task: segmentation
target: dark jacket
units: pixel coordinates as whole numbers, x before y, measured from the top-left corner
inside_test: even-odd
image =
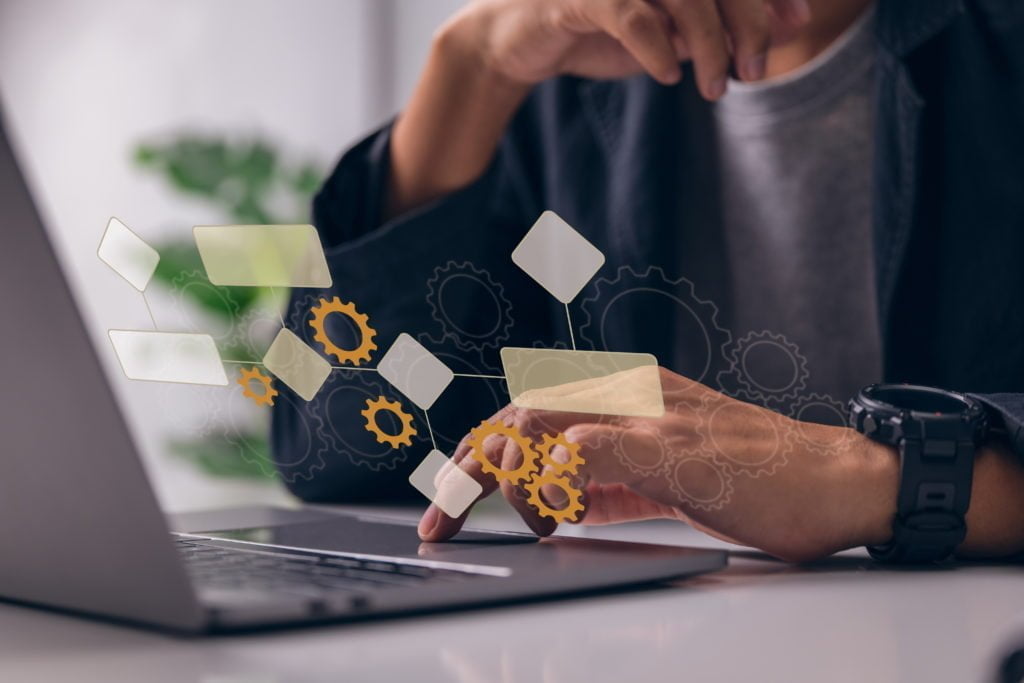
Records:
[[[672,369],[714,386],[732,335],[706,304],[722,263],[713,251],[695,272],[679,273],[673,258],[688,240],[684,222],[688,198],[705,191],[714,167],[709,106],[697,97],[690,73],[680,86],[666,88],[643,76],[610,83],[562,77],[537,87],[514,119],[487,174],[466,189],[394,220],[380,221],[388,173],[389,127],[377,132],[346,153],[314,202],[314,221],[322,236],[335,284],[331,292],[368,314],[382,353],[400,331],[416,335],[458,373],[500,374],[498,347],[568,344],[565,310],[511,262],[510,252],[543,210],[554,209],[605,253],[609,261],[571,307],[582,346],[614,350],[645,350],[667,360],[679,343],[673,323],[639,311],[623,311],[612,328],[593,318],[624,278],[646,282],[653,278],[685,299],[713,343],[694,352],[697,362]],[[881,0],[878,7],[874,243],[884,374],[864,381],[905,381],[986,395],[994,422],[1024,455],[1024,118],[1024,4],[1014,0]],[[411,445],[392,452],[363,427],[367,397],[401,398],[372,372],[336,372],[314,402],[280,401],[274,409],[272,449],[282,475],[297,495],[311,501],[334,501],[401,496],[412,490],[404,479],[430,448],[423,415],[413,409],[418,434]],[[458,378],[429,413],[442,450],[449,451],[462,434],[506,401],[500,381]],[[288,323],[314,346],[307,310],[325,292],[295,291]],[[352,345],[359,339],[337,319],[327,331]],[[710,171],[700,177],[681,177],[700,160]]]

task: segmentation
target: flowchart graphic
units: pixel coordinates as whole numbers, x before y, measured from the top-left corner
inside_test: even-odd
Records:
[[[306,402],[320,405],[322,391],[334,374],[359,371],[376,375],[418,409],[433,447],[410,476],[409,482],[453,517],[462,514],[481,492],[480,484],[459,468],[438,447],[428,413],[456,377],[506,381],[517,407],[580,412],[658,416],[664,411],[655,357],[649,355],[577,350],[569,305],[606,261],[602,253],[554,212],[544,212],[511,254],[511,260],[564,306],[573,349],[501,347],[502,371],[458,372],[420,341],[424,336],[401,332],[381,355],[371,316],[340,296],[307,298],[303,303],[312,344],[297,335],[284,320],[260,360],[239,368],[243,396],[258,406],[271,406],[284,397],[272,384],[278,380]],[[209,283],[216,287],[329,288],[334,284],[316,229],[309,225],[195,226],[193,234]],[[545,434],[538,444],[502,424],[485,422],[473,431],[473,455],[490,477],[520,485],[539,514],[562,521],[578,517],[582,494],[571,482],[583,463],[579,447],[558,433]],[[436,269],[428,284],[428,301],[434,319],[442,326],[442,342],[451,341],[458,350],[480,351],[507,341],[512,326],[511,305],[500,284],[472,263],[452,261]],[[211,334],[159,330],[153,317],[153,330],[110,330],[110,337],[121,367],[130,380],[227,386],[226,366],[243,362],[221,357]],[[145,291],[159,263],[159,254],[121,221],[112,217],[101,241],[98,257],[140,292],[152,317]],[[367,395],[360,413],[365,428],[379,444],[394,449],[411,445],[419,432],[414,415],[399,401],[393,401],[365,386],[356,386]],[[495,315],[472,330],[454,321],[444,306],[447,298],[461,286],[482,287],[493,299]],[[522,450],[523,461],[517,470],[505,470],[485,457],[484,439],[495,434],[514,440]],[[325,321],[332,315],[348,318],[358,342],[346,345],[331,337]],[[598,400],[563,388],[615,381],[614,401]],[[565,507],[552,507],[541,495],[544,485],[561,489],[568,499]],[[369,454],[354,461],[389,470],[394,464]],[[558,462],[550,456],[556,445],[569,454],[568,462]],[[310,433],[310,453],[322,461],[323,453]],[[327,432],[324,417],[312,412],[320,431]],[[308,478],[316,469],[295,471]],[[343,387],[332,382],[332,393]]]

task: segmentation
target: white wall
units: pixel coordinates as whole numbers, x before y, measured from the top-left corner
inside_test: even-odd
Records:
[[[414,84],[433,30],[460,2],[456,0],[175,0],[1,0],[0,5],[0,93],[24,167],[96,340],[130,417],[160,499],[166,508],[183,509],[249,501],[281,501],[285,496],[278,487],[206,479],[190,466],[163,453],[167,435],[182,422],[175,411],[188,411],[188,394],[168,395],[166,386],[125,382],[106,344],[105,329],[150,326],[141,297],[96,259],[95,251],[108,217],[116,215],[154,243],[193,224],[223,220],[204,205],[176,197],[159,179],[135,169],[130,152],[138,141],[184,130],[266,135],[288,150],[330,166],[343,149],[399,108]]]

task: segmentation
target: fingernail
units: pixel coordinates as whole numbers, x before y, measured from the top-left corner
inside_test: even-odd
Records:
[[[663,79],[666,84],[676,84],[682,79],[682,70],[677,66],[667,70],[663,74]]]
[[[766,66],[766,59],[764,54],[759,54],[747,60],[744,70],[746,81],[755,81],[760,80],[764,77]]]
[[[727,83],[725,77],[722,77],[714,81],[713,81],[709,89],[708,96],[710,100],[716,100],[725,94]]]
[[[426,511],[420,521],[418,527],[418,533],[421,538],[426,538],[430,536],[439,521],[439,510],[432,504]]]

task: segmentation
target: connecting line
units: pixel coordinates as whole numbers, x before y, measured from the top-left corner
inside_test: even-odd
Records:
[[[223,363],[232,364],[243,364],[252,365],[265,366],[264,362],[256,361],[230,360],[222,360]]]
[[[142,291],[141,294],[147,311],[151,320],[154,330],[157,331],[159,330],[158,326],[156,322],[155,317],[148,301],[145,291]]]
[[[279,303],[277,297],[276,290],[273,286],[270,289],[272,297],[274,300],[274,306],[277,311],[278,315],[282,328],[286,327],[282,312],[279,306]]]
[[[573,329],[573,327],[569,306],[566,302],[565,307],[566,315],[569,331],[572,348],[573,350],[577,350]]]
[[[337,370],[348,370],[370,372],[379,372],[376,368],[348,366],[336,366],[332,365],[331,368]]]
[[[480,379],[485,379],[506,380],[505,376],[501,375],[487,375],[477,374],[457,373],[453,373],[453,376],[458,377],[462,377]]]
[[[424,414],[433,449],[438,450],[436,442],[435,437],[430,421],[428,411],[424,410]]]

